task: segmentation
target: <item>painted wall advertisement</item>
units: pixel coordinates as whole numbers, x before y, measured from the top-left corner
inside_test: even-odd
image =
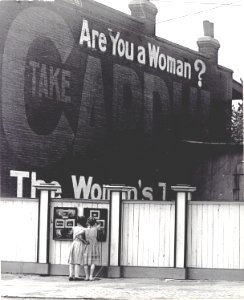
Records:
[[[165,199],[167,186],[182,180],[179,164],[186,159],[179,158],[178,141],[182,139],[198,140],[221,136],[226,113],[215,99],[227,97],[221,89],[222,82],[216,80],[218,70],[211,65],[207,59],[195,52],[162,40],[154,39],[121,27],[117,21],[107,23],[81,10],[74,12],[74,8],[62,2],[53,3],[34,2],[28,3],[1,2],[0,21],[0,61],[1,77],[0,88],[1,110],[1,178],[2,196],[35,197],[36,191],[34,186],[36,181],[57,182],[62,186],[63,197],[104,199],[103,184],[116,183],[124,183],[135,187],[132,198],[147,199]]]
[[[77,199],[82,199],[105,200],[109,199],[108,193],[106,189],[103,185],[96,182],[92,176],[87,178],[84,176],[78,176],[72,175],[69,181],[68,177],[66,182],[70,182],[72,186],[73,190],[72,198]],[[15,197],[22,198],[24,197],[24,188],[29,182],[29,196],[26,197],[37,198],[37,185],[47,183],[43,180],[37,179],[37,174],[34,172],[18,171],[10,170],[10,176],[15,178],[16,184],[15,189],[16,193]],[[131,187],[131,189],[128,193],[128,200],[151,200],[155,199],[155,194],[152,187],[143,186],[142,180],[138,180],[136,187]],[[49,183],[57,186],[57,191],[51,191],[51,198],[60,198],[66,194],[59,182],[54,180]],[[158,182],[157,189],[160,193],[160,198],[156,200],[166,200],[166,183],[162,182]]]

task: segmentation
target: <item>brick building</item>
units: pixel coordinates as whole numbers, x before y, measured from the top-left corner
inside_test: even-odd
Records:
[[[189,183],[197,186],[198,190],[196,196],[198,200],[239,200],[239,186],[234,179],[242,159],[242,146],[225,145],[229,135],[226,130],[231,109],[231,100],[242,98],[242,86],[232,78],[232,71],[218,64],[219,41],[214,38],[213,24],[205,20],[203,37],[198,40],[199,51],[194,51],[154,35],[157,7],[148,0],[130,2],[131,17],[93,1],[60,1],[50,2],[34,1],[30,2],[18,1],[1,2],[0,21],[0,62],[1,76],[0,81],[1,117],[1,192],[3,197],[36,197],[36,192],[33,187],[37,180],[54,181],[62,185],[62,196],[84,198],[85,194],[74,192],[82,181],[86,187],[92,183],[100,186],[105,183],[125,183],[136,187],[135,199],[163,199],[171,200],[170,185],[178,183]],[[89,197],[102,198],[101,189],[97,188]]]

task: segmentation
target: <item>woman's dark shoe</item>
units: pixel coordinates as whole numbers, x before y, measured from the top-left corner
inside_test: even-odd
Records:
[[[69,277],[69,281],[73,281],[74,279],[74,277]]]
[[[76,277],[72,280],[77,281],[83,281],[85,279],[81,277]]]

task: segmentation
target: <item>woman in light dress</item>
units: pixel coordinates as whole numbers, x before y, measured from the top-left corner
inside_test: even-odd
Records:
[[[86,218],[82,216],[83,217],[78,217],[77,224],[78,225],[73,227],[73,241],[70,249],[69,260],[68,258],[69,266],[69,281],[76,280],[80,280],[79,276],[80,272],[80,266],[84,264],[84,253],[88,243],[85,238],[86,222]]]
[[[94,280],[94,276],[93,276],[95,268],[95,266],[99,264],[100,260],[100,253],[97,240],[97,233],[100,226],[101,225],[97,225],[97,222],[95,218],[89,217],[87,221],[88,228],[85,231],[85,238],[88,244],[84,252],[84,266],[85,276],[86,274],[85,280],[89,280],[93,281]],[[90,267],[90,275],[89,272],[89,265]]]

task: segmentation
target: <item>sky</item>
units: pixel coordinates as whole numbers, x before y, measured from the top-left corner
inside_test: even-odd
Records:
[[[240,83],[240,78],[244,79],[244,62],[242,56],[244,53],[244,44],[243,42],[244,34],[243,27],[244,29],[243,15],[244,11],[243,6],[243,0],[151,0],[156,6],[158,10],[156,21],[156,35],[160,37],[197,51],[199,50],[196,42],[199,38],[204,36],[203,31],[203,21],[208,20],[214,23],[214,37],[220,42],[219,57],[219,65],[229,68],[234,71],[233,78]],[[128,6],[130,0],[96,0],[96,1],[125,13],[130,14]]]

